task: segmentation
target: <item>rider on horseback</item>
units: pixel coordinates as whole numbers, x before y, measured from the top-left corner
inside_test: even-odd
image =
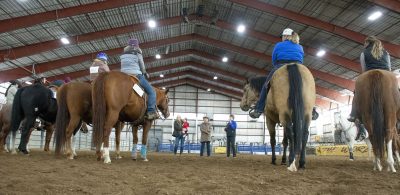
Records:
[[[153,88],[147,80],[146,78],[149,78],[149,74],[146,71],[145,65],[143,60],[142,51],[139,47],[139,41],[135,38],[133,38],[128,41],[128,46],[125,47],[123,55],[120,56],[121,62],[121,72],[125,73],[129,75],[136,76],[144,90],[148,95],[147,109],[146,118],[149,120],[153,120],[158,117],[155,109],[156,103],[156,94]]]
[[[108,66],[107,60],[108,62],[108,57],[106,53],[102,52],[101,52],[99,53],[98,53],[95,59],[94,59],[92,64],[90,68],[90,81],[92,81],[96,79],[99,73],[105,72],[109,72],[110,70]]]
[[[299,43],[299,35],[289,28],[286,28],[282,33],[281,38],[282,36],[282,42],[277,43],[274,48],[272,55],[272,59],[273,67],[268,76],[265,84],[260,93],[260,96],[255,108],[254,111],[250,112],[250,116],[253,118],[259,118],[264,111],[266,102],[267,94],[268,89],[266,87],[271,79],[275,71],[284,65],[290,63],[303,63],[303,58],[304,54],[303,47]]]
[[[362,73],[370,70],[379,69],[384,70],[391,71],[391,67],[390,56],[388,52],[384,49],[382,44],[380,40],[379,40],[374,36],[369,36],[365,39],[364,46],[364,50],[360,56],[360,61],[362,69]],[[353,99],[352,108],[350,116],[348,117],[348,121],[355,122],[359,130],[356,140],[361,141],[366,138],[366,130],[363,124],[358,118],[358,109],[354,103],[354,97]]]

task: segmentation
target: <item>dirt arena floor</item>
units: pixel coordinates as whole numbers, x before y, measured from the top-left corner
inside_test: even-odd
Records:
[[[307,170],[295,173],[288,172],[285,166],[274,166],[270,164],[270,156],[259,156],[241,155],[234,159],[228,159],[223,155],[215,155],[209,158],[205,157],[201,158],[196,155],[185,155],[178,157],[165,153],[150,153],[148,162],[130,160],[129,153],[122,153],[125,157],[119,160],[113,159],[112,164],[106,165],[95,160],[94,152],[80,152],[77,160],[57,159],[53,155],[40,151],[33,151],[30,156],[0,154],[0,194],[381,194],[400,194],[400,173],[376,172],[372,171],[372,163],[363,158],[353,162],[349,161],[344,157],[322,157],[308,156],[307,163]]]

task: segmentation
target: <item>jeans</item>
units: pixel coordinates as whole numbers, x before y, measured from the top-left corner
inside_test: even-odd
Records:
[[[183,135],[183,134],[181,135],[177,137],[176,136],[174,150],[174,154],[177,154],[177,151],[180,144],[180,154],[182,154],[183,153],[185,138]]]
[[[227,153],[227,157],[231,156],[230,155],[231,149],[232,151],[233,157],[237,156],[236,155],[236,149],[235,140],[235,136],[228,136],[227,139],[227,147],[226,149]]]
[[[139,80],[141,87],[143,87],[145,92],[146,92],[148,96],[147,107],[147,112],[155,112],[156,100],[156,95],[155,91],[148,81],[146,79],[142,74],[138,75],[137,76],[137,77]]]
[[[210,141],[205,141],[207,142],[201,142],[200,155],[201,156],[203,156],[204,150],[204,146],[207,145],[207,156],[210,156],[211,154],[211,150]]]
[[[276,67],[275,65],[268,75],[266,79],[266,81],[264,85],[261,90],[259,97],[259,99],[256,105],[255,110],[258,112],[263,112],[265,108],[266,101],[267,95],[267,90],[265,85],[270,81],[275,71],[281,67],[283,65],[277,65]]]

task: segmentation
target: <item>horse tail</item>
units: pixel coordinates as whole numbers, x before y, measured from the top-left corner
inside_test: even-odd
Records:
[[[304,132],[304,128],[305,116],[304,112],[303,89],[303,84],[301,75],[297,64],[295,65],[288,65],[287,67],[289,82],[289,94],[288,101],[289,109],[292,110],[292,119],[293,127],[292,129],[294,137],[295,146],[295,152],[298,153],[301,151],[303,134]]]
[[[98,75],[98,76],[94,82],[92,89],[92,94],[93,116],[92,120],[93,126],[93,141],[96,147],[100,149],[102,142],[104,134],[104,127],[106,115],[106,101],[104,95],[105,97],[105,80],[108,74],[104,73],[103,73]]]
[[[24,88],[22,88],[18,90],[14,97],[12,108],[11,121],[11,130],[12,132],[16,132],[18,129],[23,118],[23,114],[22,103],[21,99],[22,95],[21,95],[24,90]]]
[[[374,148],[373,149],[376,153],[379,158],[382,158],[384,154],[384,149],[385,147],[384,140],[386,136],[385,126],[384,113],[382,91],[383,86],[382,85],[382,79],[383,75],[379,72],[371,72],[371,75],[369,79],[369,85],[371,88],[369,92],[370,100],[372,100],[370,107],[370,112],[372,116],[372,128],[373,136],[371,136],[371,141]]]
[[[67,86],[63,86],[58,92],[58,109],[56,118],[55,135],[56,146],[55,147],[55,153],[56,155],[60,155],[62,149],[64,148],[66,140],[66,130],[68,123],[70,119],[69,111],[67,103]]]

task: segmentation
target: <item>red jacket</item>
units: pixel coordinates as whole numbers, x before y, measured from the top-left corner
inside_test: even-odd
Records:
[[[188,129],[189,125],[189,123],[188,122],[184,122],[182,127]]]

